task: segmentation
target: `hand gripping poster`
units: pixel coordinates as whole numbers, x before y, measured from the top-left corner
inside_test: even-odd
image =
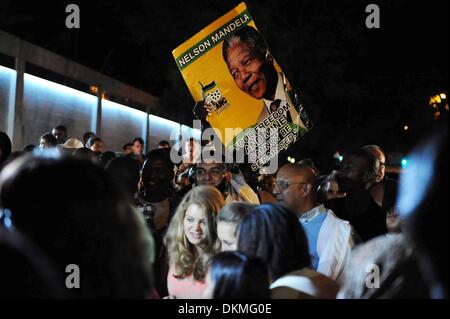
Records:
[[[255,171],[302,137],[312,126],[299,96],[292,87],[272,55],[264,39],[258,30],[245,4],[242,3],[215,21],[173,50],[172,54],[194,100],[201,103],[208,110],[206,120],[221,140],[227,152],[243,152]]]

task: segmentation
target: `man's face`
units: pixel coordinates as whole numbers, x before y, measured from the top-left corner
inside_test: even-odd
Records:
[[[383,180],[385,175],[386,161],[385,155],[380,151],[377,151],[376,154],[376,156],[379,162],[379,168],[378,172],[380,180]]]
[[[277,175],[276,182],[274,194],[278,202],[283,202],[284,205],[293,211],[297,211],[303,200],[305,193],[305,187],[307,184],[303,176],[293,174],[288,170],[281,168]]]
[[[143,171],[144,176],[146,185],[145,184],[146,189],[150,192],[156,192],[162,190],[162,188],[169,187],[171,179],[173,178],[173,172],[163,160],[157,158],[151,160],[146,167],[145,171]]]
[[[343,163],[341,168],[336,176],[337,182],[338,180],[339,190],[343,192],[349,192],[357,186],[363,186],[366,182],[366,175],[368,168],[365,160],[361,157],[353,156],[348,157],[344,157]]]
[[[139,156],[142,155],[143,151],[143,146],[139,141],[135,141],[133,145],[133,150],[135,155]]]
[[[65,142],[66,138],[66,134],[63,130],[59,129],[53,129],[52,134],[56,139],[58,144],[61,144]]]
[[[276,182],[276,180],[274,176],[272,176],[268,175],[263,178],[261,182],[261,189],[270,193],[273,194],[275,188]]]
[[[238,42],[229,47],[227,58],[227,63],[230,73],[239,89],[249,95],[257,99],[261,99],[265,96],[267,87],[267,75],[263,72],[263,68],[265,61],[260,57],[258,57],[252,52],[247,44],[242,42]]]
[[[224,181],[226,172],[225,168],[223,164],[215,163],[202,163],[197,166],[196,172],[196,177],[198,185],[203,185],[217,187]]]

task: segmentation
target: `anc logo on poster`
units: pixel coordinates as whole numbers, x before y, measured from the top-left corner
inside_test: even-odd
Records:
[[[229,104],[227,100],[222,94],[221,90],[217,87],[217,85],[214,81],[209,84],[205,86],[204,86],[199,82],[202,90],[202,94],[203,100],[204,100],[206,105],[211,107],[212,109],[213,110],[219,114],[229,106]]]

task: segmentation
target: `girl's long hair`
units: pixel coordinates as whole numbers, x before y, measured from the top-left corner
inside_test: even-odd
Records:
[[[224,205],[224,200],[222,195],[216,188],[207,186],[197,186],[187,193],[179,205],[174,216],[171,221],[167,232],[164,241],[168,251],[169,263],[175,266],[176,278],[182,278],[193,275],[194,279],[200,281],[204,279],[209,258],[219,251],[219,243],[217,238],[216,225],[216,217],[218,212]],[[197,257],[194,245],[189,242],[184,231],[184,220],[187,209],[194,203],[205,210],[207,218],[207,240],[205,244],[202,248],[203,254]]]

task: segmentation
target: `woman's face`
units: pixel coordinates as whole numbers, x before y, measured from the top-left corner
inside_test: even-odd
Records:
[[[196,204],[191,204],[186,211],[183,224],[185,234],[189,242],[193,245],[200,245],[206,243],[208,239],[209,235],[209,230],[207,217],[207,213],[203,208]]]
[[[233,251],[237,250],[237,239],[238,241],[237,234],[237,223],[231,222],[226,222],[222,221],[217,223],[217,234],[219,239],[221,243],[221,251]]]

